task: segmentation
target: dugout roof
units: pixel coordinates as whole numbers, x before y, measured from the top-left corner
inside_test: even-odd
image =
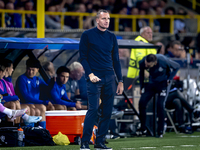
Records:
[[[1,38],[0,36],[0,49],[16,49],[14,48],[21,49],[42,49],[46,48],[51,49],[58,49],[62,50],[73,49],[79,49],[79,39],[61,38]],[[156,49],[160,48],[160,46],[156,46],[152,44],[133,40],[118,40],[119,48],[156,48]]]
[[[0,58],[6,58],[12,60],[15,68],[24,57],[28,55],[28,56],[33,58],[34,57],[38,60],[42,55],[50,50],[54,50],[54,52],[50,60],[52,62],[53,62],[57,59],[59,59],[59,56],[69,53],[69,56],[62,65],[67,65],[72,61],[76,60],[79,56],[78,50],[79,48],[79,43],[80,39],[62,38],[20,38],[12,37],[6,38],[0,37]],[[118,42],[119,48],[130,48],[128,49],[135,48],[155,48],[159,50],[160,46],[154,46],[156,45],[140,42],[133,40],[123,40],[119,39]],[[41,67],[40,72],[40,73],[45,80],[48,78],[43,69]],[[39,55],[35,55],[34,51],[39,51]]]

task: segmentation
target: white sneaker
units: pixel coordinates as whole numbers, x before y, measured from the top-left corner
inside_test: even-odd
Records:
[[[40,121],[41,119],[42,121],[42,116],[29,116],[27,120],[24,120],[25,125],[27,125],[31,123],[36,123]]]
[[[17,110],[12,110],[12,116],[7,116],[12,119],[11,120],[11,121],[15,121],[13,120],[17,118],[17,117],[21,117],[27,110],[27,108],[23,108],[25,109]]]
[[[124,116],[124,111],[112,111],[111,119],[122,118],[123,114]]]

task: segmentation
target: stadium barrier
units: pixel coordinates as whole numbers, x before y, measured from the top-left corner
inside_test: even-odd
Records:
[[[170,33],[173,34],[174,34],[174,19],[188,19],[192,18],[188,15],[184,16],[180,15],[126,15],[114,14],[110,14],[110,18],[114,18],[114,31],[119,31],[119,19],[131,19],[132,21],[132,31],[135,32],[136,32],[136,19],[149,19],[149,23],[151,28],[153,28],[154,24],[154,19],[170,19]],[[79,18],[79,29],[83,29],[83,18],[88,16],[92,16],[90,17],[97,15],[94,13],[89,13],[71,12],[45,12],[45,15],[59,15],[61,18],[61,29],[63,29],[64,25],[64,20],[65,16],[78,16]],[[28,14],[37,14],[37,11],[32,11],[16,10],[0,9],[0,11],[2,19],[1,23],[1,27],[5,28],[5,13],[17,13],[22,14],[22,28],[25,28],[25,15]],[[193,19],[197,19],[197,32],[200,32],[200,15],[195,15]]]

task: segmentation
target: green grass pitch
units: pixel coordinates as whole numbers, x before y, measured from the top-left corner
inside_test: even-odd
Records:
[[[112,139],[106,140],[110,143],[106,145],[113,148],[113,150],[140,150],[144,149],[153,150],[200,150],[200,132],[195,132],[192,134],[176,134],[173,132],[169,132],[171,133],[166,133],[163,138],[147,137],[135,137],[123,138],[116,140],[110,140]],[[49,150],[79,150],[81,146],[77,145],[68,145],[66,146],[42,146],[22,147],[1,147],[0,150]],[[94,150],[93,145],[90,145],[91,150]]]

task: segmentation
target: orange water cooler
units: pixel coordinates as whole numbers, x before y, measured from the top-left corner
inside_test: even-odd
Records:
[[[85,117],[87,111],[83,110],[79,111],[67,111],[60,110],[56,111],[46,111],[45,116],[46,114],[46,129],[50,131],[51,136],[57,135],[59,131],[63,134],[67,135],[71,143],[73,143],[80,144],[82,135],[83,133],[83,125]]]

